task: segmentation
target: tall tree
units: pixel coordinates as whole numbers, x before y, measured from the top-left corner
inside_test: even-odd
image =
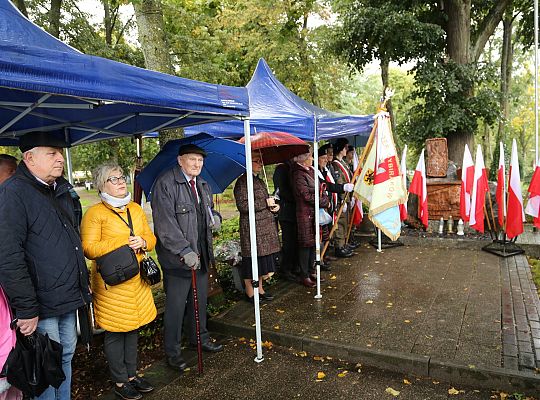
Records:
[[[24,0],[13,0],[14,3],[24,16],[28,18],[28,14]]]

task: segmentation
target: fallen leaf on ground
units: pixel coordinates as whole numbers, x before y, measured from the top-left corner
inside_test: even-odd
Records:
[[[411,323],[411,321],[409,320],[404,320],[405,323]]]
[[[320,356],[315,356],[314,355],[313,360],[317,361],[321,361],[324,359]]]
[[[316,336],[312,336],[313,339],[319,339],[319,336],[315,335]]]
[[[448,391],[448,394],[452,395],[456,395],[460,393],[458,389],[457,391],[456,389],[452,387],[452,389],[451,387]]]
[[[344,370],[346,371],[343,371],[337,375],[337,376],[341,378],[346,376],[348,373],[348,371]]]
[[[367,299],[366,304],[372,304],[373,302],[373,300],[368,300]]]
[[[433,381],[432,383],[436,385],[437,385],[441,382],[437,381]]]
[[[386,388],[385,392],[390,394],[395,397],[399,396],[400,392],[390,387]]]
[[[424,311],[420,310],[416,310],[416,313],[421,313]]]
[[[330,280],[336,280],[337,279],[336,275],[332,275],[330,278]]]
[[[304,351],[302,351],[296,354],[301,357],[306,357],[307,355],[308,354]]]
[[[273,345],[274,344],[270,341],[266,341],[262,343],[262,347],[264,347],[268,349],[272,349]]]
[[[355,323],[356,326],[360,326],[361,324],[358,322]]]
[[[334,305],[330,307],[332,309],[336,309],[338,307]]]
[[[403,383],[407,385],[411,385],[411,382],[409,380],[405,379],[404,378]]]
[[[320,371],[317,374],[317,379],[321,380],[325,378],[326,374],[324,372]]]
[[[276,312],[281,313],[285,313],[285,311],[280,309],[277,309]]]
[[[279,330],[280,328],[280,326],[279,325],[275,325],[273,328],[276,330]]]
[[[333,358],[329,356],[326,356],[327,361],[328,360],[332,360]]]

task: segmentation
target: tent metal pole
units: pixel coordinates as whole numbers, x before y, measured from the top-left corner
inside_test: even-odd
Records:
[[[316,280],[317,294],[313,297],[316,299],[321,299],[322,297],[320,285],[320,266],[321,262],[320,245],[320,236],[319,213],[319,187],[318,168],[319,170],[318,161],[318,153],[317,130],[317,118],[315,114],[313,119],[314,127],[313,151],[314,167],[314,184],[315,206],[315,261],[316,271]]]
[[[535,140],[534,147],[534,166],[538,165],[538,0],[534,0],[534,136]]]
[[[255,315],[256,343],[257,355],[254,361],[258,363],[262,362],[264,359],[262,352],[260,312],[259,280],[257,253],[256,228],[255,211],[254,201],[253,182],[252,157],[251,150],[250,125],[249,119],[244,119],[244,134],[245,142],[246,164],[247,185],[248,199],[249,224],[250,230],[250,243],[252,267],[252,279],[254,291],[254,307]]]
[[[71,153],[71,149],[68,147],[65,149],[66,155],[67,175],[69,183],[72,185],[74,184],[73,175],[72,164]]]

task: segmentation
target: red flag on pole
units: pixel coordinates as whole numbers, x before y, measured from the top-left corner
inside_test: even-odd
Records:
[[[424,149],[423,149],[416,167],[413,178],[410,185],[409,192],[417,195],[419,200],[419,216],[424,226],[427,228],[428,224],[428,214],[427,195],[426,176],[424,156]]]
[[[507,236],[511,239],[523,233],[523,223],[525,219],[523,207],[523,201],[521,189],[520,172],[519,167],[517,147],[517,142],[513,138],[508,190],[508,204],[506,230]]]
[[[506,197],[505,176],[505,172],[504,149],[503,144],[504,143],[500,142],[500,147],[499,162],[497,179],[496,202],[498,206],[498,221],[501,228],[504,224],[504,222],[506,215]]]
[[[470,218],[469,223],[472,228],[482,233],[484,232],[484,213],[485,195],[489,189],[488,184],[487,175],[484,163],[481,147],[482,146],[478,145],[476,155],[471,201]]]
[[[359,226],[363,219],[363,215],[362,202],[360,199],[352,199],[356,201],[354,201],[354,212],[352,222],[353,226]],[[353,155],[353,170],[356,171],[358,167],[359,161],[358,155],[355,148]]]
[[[407,145],[405,145],[403,151],[401,161],[401,174],[402,172],[403,185],[406,190],[407,186],[407,174],[406,163]],[[407,201],[403,202],[405,203],[399,205],[400,213],[400,217],[401,221],[405,221],[407,218],[408,214],[407,205]]]
[[[474,166],[471,154],[467,143],[465,146],[463,160],[461,178],[460,209],[461,218],[465,222],[469,221],[470,210],[471,204],[471,196],[473,184],[474,172]]]
[[[537,164],[528,190],[529,194],[529,199],[525,211],[529,215],[534,216],[534,226],[540,229],[540,166]]]

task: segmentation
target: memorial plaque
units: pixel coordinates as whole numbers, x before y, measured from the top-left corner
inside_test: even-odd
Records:
[[[445,221],[451,216],[457,221],[460,217],[460,199],[461,181],[454,181],[446,182],[439,180],[435,180],[431,183],[428,179],[427,186],[428,211],[429,219],[437,220],[442,217]]]
[[[446,138],[435,138],[431,139],[427,139],[426,144],[427,160],[426,175],[429,177],[446,177],[447,173],[448,165],[448,154],[447,143]]]

